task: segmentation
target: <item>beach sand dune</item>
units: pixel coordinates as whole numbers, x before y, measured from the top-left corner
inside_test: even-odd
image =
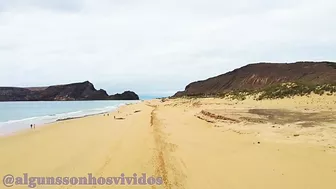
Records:
[[[116,188],[213,189],[277,188],[281,189],[285,188],[302,189],[314,188],[332,189],[336,188],[336,172],[335,133],[336,127],[332,119],[324,121],[320,120],[320,116],[331,116],[335,107],[335,97],[304,97],[271,101],[258,101],[248,100],[241,102],[222,99],[179,99],[162,101],[158,100],[153,100],[121,107],[118,112],[112,112],[110,116],[95,116],[59,122],[31,131],[26,131],[13,136],[0,138],[0,165],[1,177],[7,174],[19,176],[26,172],[31,176],[60,177],[64,176],[73,177],[85,177],[90,172],[96,177],[118,177],[122,173],[130,177],[135,173],[139,175],[145,172],[148,176],[162,177],[165,185],[157,186],[112,186]],[[322,113],[317,115],[314,123],[308,127],[301,126],[300,120],[293,119],[287,111],[309,113]],[[94,187],[86,186],[38,186],[38,188],[111,188],[111,186],[98,186]],[[117,121],[113,116],[125,118]],[[304,120],[312,121],[309,117]],[[268,112],[267,108],[273,110]]]

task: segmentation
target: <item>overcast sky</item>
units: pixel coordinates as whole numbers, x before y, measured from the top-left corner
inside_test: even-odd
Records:
[[[153,0],[0,0],[0,86],[40,86],[89,80],[98,88],[106,89],[110,94],[127,90],[133,90],[141,95],[170,95],[178,90],[182,90],[190,82],[218,75],[252,62],[291,62],[301,60],[325,60],[336,61],[336,0],[272,0]]]

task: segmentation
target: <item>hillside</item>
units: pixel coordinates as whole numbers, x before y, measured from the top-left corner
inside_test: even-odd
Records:
[[[224,74],[201,81],[194,82],[187,85],[184,91],[177,92],[173,97],[209,95],[214,95],[234,91],[244,91],[261,90],[284,83],[297,83],[305,85],[317,85],[328,84],[336,82],[336,63],[330,62],[297,62],[295,63],[262,63],[250,64],[240,68]]]
[[[58,85],[46,87],[32,87],[28,88],[8,87],[0,87],[0,101],[59,101],[82,100],[139,100],[138,95],[131,91],[127,91],[122,94],[110,95],[110,97],[104,89],[96,90],[93,84],[87,81],[80,83],[75,83],[63,85]]]

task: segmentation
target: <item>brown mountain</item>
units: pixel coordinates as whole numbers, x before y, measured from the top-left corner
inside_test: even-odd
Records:
[[[294,63],[262,63],[250,64],[240,68],[224,74],[201,81],[194,82],[187,85],[184,91],[180,91],[175,94],[174,97],[188,96],[207,95],[222,93],[232,91],[253,90],[262,89],[269,86],[286,82],[295,82],[299,83],[317,85],[319,84],[332,83],[336,82],[336,63],[330,62],[298,62]]]
[[[0,87],[0,101],[60,101],[83,100],[139,100],[138,95],[133,92],[129,91],[122,94],[110,95],[110,97],[104,89],[96,90],[93,84],[87,81],[80,83],[75,83],[63,85],[58,85],[46,87],[33,87],[29,88],[7,87]]]

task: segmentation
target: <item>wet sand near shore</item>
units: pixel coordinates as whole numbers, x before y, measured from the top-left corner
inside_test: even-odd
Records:
[[[292,99],[254,101],[249,99],[245,101],[233,101],[222,99],[176,99],[163,102],[159,100],[153,100],[121,107],[116,111],[107,116],[99,115],[53,123],[47,126],[23,132],[13,136],[0,138],[0,177],[10,173],[18,177],[27,172],[30,176],[60,177],[64,176],[73,177],[84,177],[91,173],[96,177],[109,177],[118,176],[122,173],[130,177],[135,173],[139,175],[144,172],[149,176],[162,177],[165,185],[157,186],[112,186],[118,188],[127,188],[202,189],[207,188],[212,189],[235,188],[239,189],[252,188],[289,188],[298,189],[317,188],[332,189],[336,188],[336,122],[334,118],[336,109],[335,96],[311,96]],[[39,186],[36,188],[111,188],[111,186]],[[22,188],[15,186],[11,188]],[[0,188],[5,188],[2,184]]]

